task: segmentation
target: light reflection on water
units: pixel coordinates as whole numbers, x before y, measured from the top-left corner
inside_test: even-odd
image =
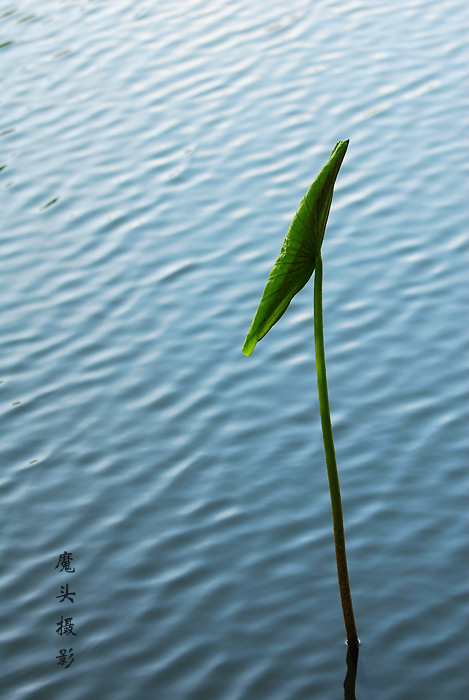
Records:
[[[110,4],[21,0],[1,8],[2,121],[0,125],[1,251],[1,495],[2,683],[6,698],[52,700],[62,697],[65,672],[68,697],[307,700],[342,697],[346,665],[313,361],[312,286],[305,289],[249,360],[241,355],[242,343],[270,269],[299,200],[338,139],[351,141],[338,181],[324,246],[324,309],[329,388],[343,499],[351,584],[361,645],[356,686],[356,700],[431,697],[465,698],[467,584],[463,564],[467,538],[467,436],[467,334],[461,321],[467,308],[467,211],[462,183],[467,172],[467,97],[463,89],[467,60],[461,2],[381,5],[297,0],[292,5],[237,2],[135,4],[124,0]],[[69,669],[55,668],[61,640],[57,635],[57,555],[66,549],[76,556],[75,662]]]

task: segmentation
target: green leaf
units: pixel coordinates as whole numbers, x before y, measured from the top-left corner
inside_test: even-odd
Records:
[[[349,143],[348,141],[338,141],[328,160],[304,196],[287,232],[281,251],[270,274],[259,305],[243,346],[243,354],[250,356],[257,343],[283,315],[293,298],[308,282],[314,270],[316,257],[320,253],[332,200],[334,185]]]

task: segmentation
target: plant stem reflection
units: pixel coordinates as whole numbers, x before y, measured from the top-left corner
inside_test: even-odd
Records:
[[[359,651],[358,647],[351,647],[349,646],[347,650],[346,660],[347,670],[346,676],[344,682],[344,700],[356,700],[355,691],[357,671],[357,667]]]

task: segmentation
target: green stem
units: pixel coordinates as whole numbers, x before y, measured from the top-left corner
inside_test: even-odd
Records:
[[[355,622],[347,566],[342,507],[338,473],[333,438],[328,395],[324,346],[322,288],[322,257],[318,253],[315,265],[314,300],[314,329],[317,378],[321,421],[332,510],[334,538],[338,578],[348,646],[357,649],[359,644]]]

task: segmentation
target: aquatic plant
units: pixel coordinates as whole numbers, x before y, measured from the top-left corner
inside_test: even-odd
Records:
[[[340,594],[348,643],[349,647],[357,649],[359,644],[354,616],[348,573],[341,497],[331,422],[327,384],[324,344],[322,292],[323,272],[321,249],[328,217],[332,201],[334,185],[348,146],[348,141],[338,141],[328,160],[312,184],[301,202],[288,230],[280,253],[270,274],[259,305],[245,340],[242,352],[249,357],[257,344],[283,315],[293,298],[307,283],[315,270],[314,291],[314,330],[316,366],[320,413],[331,502],[336,559]]]

